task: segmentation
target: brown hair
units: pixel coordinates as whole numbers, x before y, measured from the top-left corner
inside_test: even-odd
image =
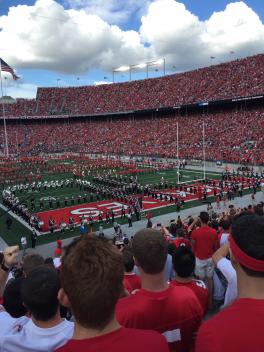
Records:
[[[116,303],[123,289],[123,265],[122,256],[112,243],[90,234],[84,236],[70,244],[62,261],[61,280],[61,284],[69,299],[72,310],[77,322],[84,327],[96,329],[103,329],[113,317]]]
[[[168,251],[167,247],[168,247],[165,237],[161,233],[160,231],[152,229],[144,229],[137,232],[134,237],[132,245],[133,249],[134,256],[142,269],[145,273],[150,274],[156,274],[162,272],[164,268],[166,262]]]
[[[28,254],[30,255],[26,255],[23,261],[23,270],[25,275],[28,276],[31,271],[40,266],[43,266],[44,264],[44,259],[41,255],[37,254]]]

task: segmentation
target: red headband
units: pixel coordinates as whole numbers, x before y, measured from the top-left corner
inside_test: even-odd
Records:
[[[255,259],[244,252],[236,243],[231,234],[229,237],[230,246],[232,253],[238,262],[242,265],[249,269],[259,272],[264,272],[264,260]]]

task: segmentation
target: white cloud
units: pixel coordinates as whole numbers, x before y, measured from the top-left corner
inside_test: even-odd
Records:
[[[114,24],[121,23],[129,19],[132,15],[136,15],[142,12],[146,5],[152,0],[90,0],[65,0],[64,3],[74,9],[83,9],[87,13],[97,15],[101,18],[109,23]]]
[[[202,66],[208,65],[210,60],[210,56],[215,56],[219,62],[230,60],[230,51],[235,51],[235,57],[241,57],[258,53],[263,51],[264,41],[264,28],[263,24],[256,13],[242,1],[231,3],[222,11],[213,13],[207,21],[202,21],[188,10],[183,4],[173,0],[158,0],[150,4],[147,12],[142,18],[142,24],[140,30],[142,41],[146,41],[150,44],[150,48],[157,57],[165,57],[168,65],[175,65],[178,70],[184,70]]]
[[[177,71],[208,65],[210,61],[210,56],[215,56],[220,62],[230,59],[230,50],[235,51],[235,58],[257,53],[263,50],[264,44],[264,26],[256,13],[242,1],[231,3],[222,11],[213,13],[208,20],[202,21],[188,10],[182,3],[172,0],[141,1],[137,0],[63,0],[75,7],[67,10],[54,0],[37,0],[34,6],[21,5],[11,8],[7,16],[0,16],[0,51],[6,61],[18,68],[18,74],[20,67],[45,69],[74,74],[85,73],[90,69],[101,69],[105,72],[110,71],[113,67],[144,62],[153,58],[165,58],[167,69],[175,66]],[[143,11],[140,28],[136,30],[124,31],[118,26],[109,23],[130,18],[135,12]],[[142,10],[142,4],[148,6]]]
[[[3,49],[4,56],[9,62],[19,67],[49,69],[69,73],[81,73],[85,72],[91,68],[99,68],[111,69],[113,66],[122,64],[125,61],[131,60],[135,62],[145,56],[145,49],[140,40],[139,34],[135,31],[123,31],[115,25],[110,25],[106,22],[96,15],[88,14],[83,10],[66,10],[59,4],[52,0],[37,0],[34,6],[20,5],[16,7],[11,7],[8,16],[0,16],[0,27],[2,30],[0,33],[0,53]]]
[[[101,85],[111,84],[114,82],[104,81],[94,81],[94,85],[96,86]]]

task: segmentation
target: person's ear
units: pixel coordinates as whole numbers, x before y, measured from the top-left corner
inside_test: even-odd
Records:
[[[60,288],[59,293],[58,291],[58,295],[57,297],[60,304],[65,307],[70,308],[70,302],[68,297],[63,288]]]

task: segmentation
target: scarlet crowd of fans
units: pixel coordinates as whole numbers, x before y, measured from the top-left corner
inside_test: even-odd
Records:
[[[0,344],[3,351],[67,352],[92,351],[117,351],[190,352],[194,351],[201,352],[224,352],[229,345],[233,352],[262,351],[264,347],[262,329],[263,313],[263,284],[264,260],[263,251],[264,211],[262,203],[244,208],[230,207],[221,214],[201,212],[199,217],[172,221],[168,229],[164,225],[158,231],[152,223],[150,228],[139,230],[133,238],[114,242],[84,233],[63,249],[61,240],[57,240],[57,247],[54,252],[55,258],[44,259],[38,254],[25,255],[22,262],[18,265],[18,246],[6,248],[0,259],[0,304]],[[204,315],[214,307],[214,316],[203,322]],[[32,247],[35,247],[36,239],[32,237]],[[254,336],[248,334],[253,328]]]
[[[135,111],[147,109],[156,109],[164,107],[170,107],[200,102],[250,96],[263,94],[264,68],[264,54],[237,60],[231,62],[199,69],[193,71],[156,78],[130,82],[98,86],[91,86],[60,88],[56,87],[48,88],[39,88],[37,94],[36,100],[32,100],[18,99],[17,104],[6,105],[6,116],[13,117],[61,115],[76,115],[99,114],[114,112],[120,112]],[[2,116],[2,111],[0,111],[0,116]]]
[[[205,125],[205,151],[207,160],[222,160],[231,162],[252,163],[264,164],[264,142],[263,138],[264,120],[264,114],[263,109],[253,109],[246,111],[231,110],[224,112],[197,115],[150,118],[127,120],[129,119],[114,119],[110,122],[105,121],[81,122],[42,124],[28,124],[8,125],[7,130],[9,138],[9,148],[11,153],[22,155],[37,155],[43,152],[50,153],[66,151],[73,152],[98,153],[134,156],[141,155],[145,156],[176,157],[177,153],[177,140],[176,131],[178,122],[179,130],[179,154],[181,158],[190,159],[203,159],[203,121]],[[0,129],[0,145],[4,146],[3,131],[3,125]]]

